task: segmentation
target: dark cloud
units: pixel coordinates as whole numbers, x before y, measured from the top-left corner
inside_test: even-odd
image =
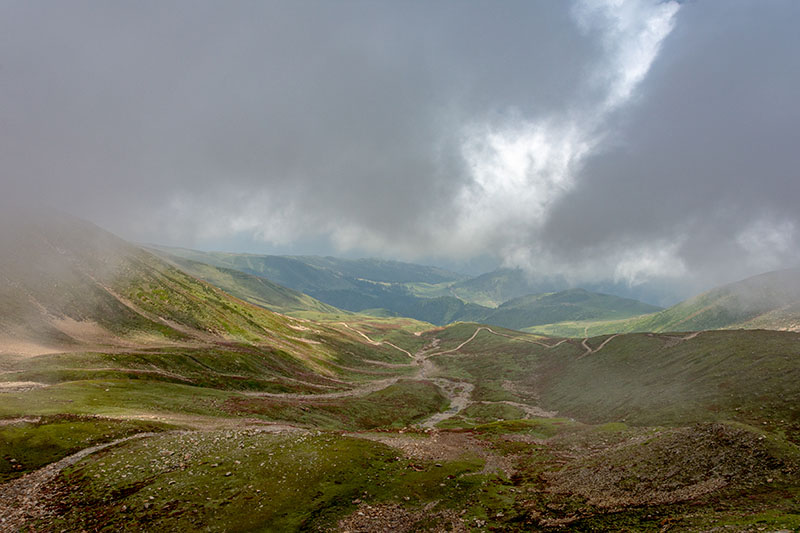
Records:
[[[679,13],[676,29],[644,84],[639,102],[622,113],[614,130],[614,147],[588,160],[580,176],[578,186],[558,201],[541,235],[556,253],[573,257],[621,242],[673,245],[676,258],[685,264],[686,273],[705,285],[727,281],[759,271],[789,265],[800,260],[800,181],[798,174],[797,127],[800,110],[795,96],[800,93],[800,63],[796,59],[800,44],[796,25],[800,17],[800,5],[793,2],[699,2],[686,4]]]
[[[615,277],[637,281],[677,273],[705,282],[794,261],[797,249],[799,185],[793,126],[798,123],[797,3],[696,2],[682,5],[643,0],[612,9],[607,2],[192,2],[6,2],[0,5],[0,181],[7,197],[33,198],[90,219],[126,237],[144,241],[238,249],[357,253],[448,261],[490,257],[542,271],[566,271],[577,280]]]
[[[231,215],[244,200],[265,202],[264,211],[290,207],[289,216],[311,221],[366,225],[388,233],[414,230],[418,217],[436,209],[464,176],[456,132],[467,118],[503,111],[511,104],[530,111],[564,104],[566,94],[591,56],[590,44],[561,31],[570,17],[566,6],[533,7],[520,2],[500,6],[420,3],[396,6],[366,2],[235,3],[90,3],[5,4],[2,56],[5,173],[16,188],[39,195],[53,189],[53,198],[127,233],[139,233],[129,223],[145,214],[171,222],[176,233],[190,238],[208,213]],[[183,221],[171,218],[172,201],[182,206]],[[260,218],[258,206],[247,206],[249,218]]]

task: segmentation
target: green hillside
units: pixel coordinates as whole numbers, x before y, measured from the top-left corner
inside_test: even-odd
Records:
[[[520,269],[503,268],[494,271],[482,274],[476,277],[460,281],[443,286],[439,286],[438,291],[457,297],[465,301],[474,303],[489,307],[495,307],[509,300],[531,294],[537,294],[550,292],[568,288],[565,280],[551,279],[533,279]]]
[[[481,322],[519,330],[530,326],[574,320],[602,319],[606,320],[626,318],[656,311],[660,308],[638,301],[605,294],[594,293],[583,289],[570,289],[565,291],[526,296],[507,301],[481,318]]]
[[[325,313],[343,313],[339,309],[321,302],[303,293],[276,284],[263,277],[252,275],[233,269],[213,266],[209,264],[173,256],[162,254],[163,257],[185,272],[224,290],[230,294],[250,303],[278,312],[286,314],[302,314],[302,312]]]
[[[143,335],[154,339],[177,340],[210,336],[222,339],[257,341],[269,338],[275,330],[289,331],[278,316],[245,303],[208,284],[201,282],[145,251],[135,247],[88,223],[51,214],[43,219],[11,222],[3,227],[0,258],[0,335],[13,338],[24,338],[33,343],[50,344],[92,342],[106,343],[137,339]]]
[[[310,256],[277,256],[195,251],[175,248],[152,247],[155,252],[173,260],[194,261],[187,265],[188,271],[248,301],[262,305],[258,299],[268,302],[277,295],[273,289],[261,296],[255,280],[247,278],[232,280],[229,274],[233,270],[269,281],[309,295],[314,300],[328,304],[328,308],[317,308],[318,312],[332,312],[330,306],[352,312],[365,312],[379,316],[404,316],[439,325],[461,320],[478,320],[487,310],[481,306],[466,303],[451,296],[435,296],[431,298],[416,296],[407,288],[407,284],[451,283],[463,276],[432,267],[374,259],[351,260]],[[294,302],[287,302],[286,308],[295,307],[309,308],[315,306],[310,301],[300,302],[293,296]],[[207,268],[204,272],[198,263],[204,263],[223,270],[213,272]],[[248,287],[239,286],[242,280]]]
[[[588,321],[569,322],[529,328],[527,331],[566,336],[581,336],[623,332],[701,331],[711,329],[766,329],[800,331],[800,268],[766,273],[716,288],[657,313],[625,320],[607,321]]]
[[[596,423],[624,422],[636,425],[676,425],[728,420],[786,431],[796,443],[800,443],[800,334],[792,332],[766,331],[711,331],[684,335],[640,333],[593,337],[583,342],[573,338],[560,343],[548,338],[537,343],[517,332],[493,328],[489,331],[476,324],[458,324],[429,334],[441,339],[444,349],[460,345],[460,340],[477,331],[475,339],[454,353],[443,354],[434,359],[442,375],[476,382],[473,399],[525,402],[536,401],[542,407],[579,420]]]

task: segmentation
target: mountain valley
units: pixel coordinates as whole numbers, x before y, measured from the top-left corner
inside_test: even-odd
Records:
[[[654,529],[702,530],[721,522],[736,530],[800,527],[798,472],[800,468],[800,339],[795,332],[757,330],[625,333],[584,338],[550,337],[464,321],[441,327],[410,318],[343,311],[250,273],[189,260],[162,259],[83,221],[55,215],[4,230],[0,294],[0,530],[206,530],[419,531]],[[493,313],[515,308],[551,316],[582,302],[581,311],[631,315],[651,310],[645,304],[580,289],[523,298],[498,307]]]

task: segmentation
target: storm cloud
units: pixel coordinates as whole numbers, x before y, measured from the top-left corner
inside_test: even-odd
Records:
[[[486,257],[539,274],[564,274],[575,281],[613,279],[637,283],[674,278],[693,288],[797,263],[800,247],[800,184],[795,129],[800,113],[800,44],[796,31],[800,10],[797,2],[704,2],[581,0],[573,2],[40,2],[6,2],[0,5],[0,178],[5,197],[57,206],[133,240],[244,251],[285,250],[308,253],[343,253],[440,262]]]

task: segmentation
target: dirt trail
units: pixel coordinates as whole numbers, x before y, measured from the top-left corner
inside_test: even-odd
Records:
[[[0,427],[3,426],[16,424],[21,423],[38,423],[41,419],[41,417],[23,417],[7,419],[0,419]]]
[[[401,351],[407,355],[411,358],[415,357],[410,353],[410,352],[391,343],[387,341],[375,341],[362,332],[355,329],[343,322],[340,322],[339,324],[363,337],[370,344],[375,346],[386,345]]]
[[[479,326],[468,339],[453,349],[427,354],[423,349],[414,356],[420,363],[420,370],[417,378],[432,381],[443,391],[450,401],[450,408],[445,411],[436,413],[417,425],[431,429],[441,422],[453,417],[472,404],[471,395],[475,387],[472,383],[433,376],[435,368],[430,358],[435,356],[453,353],[458,351],[475,339],[480,331],[486,331],[494,335],[541,345],[549,349],[553,348],[567,341],[565,338],[552,346],[542,342],[499,333],[486,326]],[[556,415],[537,407],[514,402],[500,402],[514,405],[522,409],[528,416],[541,417],[551,417]],[[438,344],[437,338],[433,344],[434,349]]]
[[[613,339],[619,336],[621,334],[614,334],[606,339],[595,349],[592,348],[587,344],[588,338],[583,339],[582,343],[581,343],[586,352],[578,358],[582,358],[592,354],[598,352],[609,342]]]
[[[407,368],[413,366],[414,363],[388,363],[381,361],[362,359],[362,362],[369,364],[383,367],[388,368]]]
[[[470,398],[475,385],[467,382],[463,382],[442,378],[427,378],[436,384],[449,399],[450,403],[450,407],[445,411],[434,414],[419,424],[422,427],[429,428],[433,428],[439,423],[454,416],[469,406],[472,402]]]
[[[25,392],[39,388],[47,387],[48,385],[44,383],[28,381],[9,381],[5,382],[0,382],[0,393],[6,393]]]
[[[385,379],[371,381],[352,389],[328,393],[313,394],[301,393],[277,393],[253,392],[245,391],[241,393],[247,396],[272,398],[302,400],[335,399],[342,398],[363,396],[386,388],[396,383],[406,376],[399,376]]]
[[[387,388],[402,379],[422,380],[433,382],[449,400],[450,407],[445,411],[434,414],[417,424],[421,427],[432,428],[439,423],[456,415],[473,403],[470,397],[475,387],[472,383],[436,376],[436,369],[430,358],[457,352],[474,340],[482,330],[495,335],[541,345],[549,349],[554,348],[568,340],[564,339],[552,345],[538,341],[516,337],[496,332],[487,326],[479,326],[470,337],[451,350],[436,351],[441,341],[437,338],[414,354],[385,342],[374,341],[363,333],[342,322],[340,324],[363,337],[370,345],[388,344],[406,353],[413,358],[419,370],[412,376],[397,376],[361,384],[349,390],[318,394],[294,393],[243,392],[246,396],[298,400],[320,400],[359,397]],[[537,407],[514,403],[525,411],[526,415],[537,417],[546,417],[554,415]],[[388,367],[392,364],[370,361],[370,363]],[[402,367],[409,365],[392,365]]]
[[[552,345],[537,340],[524,338],[524,337],[510,335],[496,332],[488,327],[483,327],[478,329],[484,329],[495,335],[511,339],[530,343],[535,344],[551,349],[556,347],[568,341],[570,339],[563,339]]]
[[[82,459],[101,450],[135,439],[144,438],[160,434],[148,432],[134,435],[103,444],[87,448],[17,479],[4,484],[0,486],[0,530],[11,531],[20,529],[30,520],[35,520],[44,517],[44,511],[39,501],[44,486],[51,481],[64,469],[75,464]]]

